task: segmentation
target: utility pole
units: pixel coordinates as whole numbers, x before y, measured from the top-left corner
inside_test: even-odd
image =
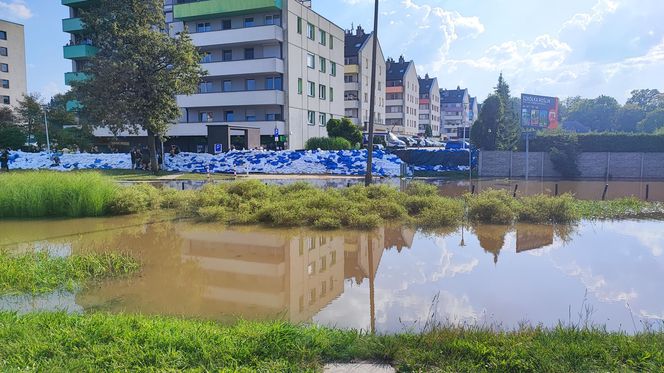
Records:
[[[47,114],[47,110],[46,106],[43,107],[44,113],[44,120],[47,148],[47,153],[51,154],[50,153],[50,141],[48,127]]]
[[[376,87],[377,58],[378,38],[378,22],[379,0],[375,0],[374,19],[373,44],[372,55],[372,72],[370,88],[370,104],[369,113],[368,136],[367,163],[367,167],[365,177],[365,187],[371,185],[372,181],[373,146],[375,114],[375,105],[376,99],[375,95]]]

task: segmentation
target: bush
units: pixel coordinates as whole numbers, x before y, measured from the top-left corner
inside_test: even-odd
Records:
[[[439,188],[435,185],[419,182],[411,182],[406,188],[405,193],[411,196],[437,196],[439,193]]]
[[[111,212],[118,215],[124,215],[145,212],[151,210],[161,208],[161,198],[160,191],[148,184],[139,184],[121,188],[120,188],[110,206]]]
[[[487,190],[477,195],[468,197],[468,216],[471,221],[483,223],[496,224],[510,224],[516,219],[518,212],[518,203],[506,190]]]
[[[346,139],[352,146],[361,145],[363,141],[363,136],[360,128],[353,123],[347,118],[340,119],[330,119],[327,124],[327,131],[329,137],[337,137]]]
[[[461,201],[448,198],[436,198],[431,201],[429,205],[425,206],[416,217],[416,222],[418,226],[425,228],[433,228],[451,226],[456,225],[463,220],[464,210]]]
[[[553,197],[544,195],[540,195],[525,197],[521,199],[521,204],[519,214],[519,220],[523,222],[542,224],[566,224],[578,220],[579,216],[576,210],[574,198],[568,194],[558,197]]]
[[[200,220],[206,222],[224,222],[227,218],[228,214],[225,208],[220,206],[208,206],[206,207],[202,207],[198,209],[197,213]]]
[[[305,149],[308,150],[348,150],[352,149],[351,143],[347,140],[343,138],[339,137],[314,137],[307,140],[305,144]]]

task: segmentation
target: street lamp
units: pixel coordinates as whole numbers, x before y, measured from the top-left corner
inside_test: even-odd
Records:
[[[46,137],[47,153],[51,154],[50,147],[50,142],[48,126],[47,115],[47,106],[45,105],[43,106],[44,118],[45,131]]]
[[[373,146],[374,127],[375,117],[375,105],[376,99],[375,95],[376,85],[377,60],[378,32],[378,22],[379,0],[375,0],[374,17],[373,45],[372,54],[372,71],[370,89],[370,99],[368,135],[367,163],[365,179],[365,187],[371,185],[372,181]]]

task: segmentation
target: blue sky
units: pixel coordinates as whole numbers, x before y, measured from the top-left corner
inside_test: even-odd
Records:
[[[632,89],[653,87],[664,91],[664,22],[660,19],[664,13],[664,0],[559,0],[555,1],[485,0],[381,0],[380,38],[385,54],[396,57],[401,54],[415,61],[419,74],[437,76],[441,87],[454,88],[458,85],[469,88],[472,94],[484,99],[495,84],[501,70],[511,85],[513,94],[524,92],[564,97],[578,95],[589,97],[607,94],[624,101]],[[25,24],[26,35],[29,90],[47,97],[65,90],[63,74],[71,68],[70,63],[62,58],[62,48],[68,37],[61,30],[61,19],[67,17],[67,9],[56,0],[0,0],[0,17]],[[373,0],[313,0],[313,8],[345,29],[360,24],[366,29],[372,29]]]

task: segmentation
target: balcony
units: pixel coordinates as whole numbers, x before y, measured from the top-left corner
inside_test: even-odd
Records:
[[[254,13],[277,11],[283,9],[282,0],[187,0],[179,0],[174,7],[174,18],[180,20],[193,20],[205,18],[213,18],[223,16],[229,16]]]
[[[72,85],[69,83],[75,82],[79,82],[88,79],[88,75],[84,73],[76,72],[69,72],[65,73],[65,84],[68,85]]]
[[[79,101],[75,100],[71,100],[66,103],[66,109],[68,112],[72,112],[80,110],[82,107],[82,106]]]
[[[404,87],[402,86],[393,86],[391,87],[386,87],[386,93],[403,93],[404,91]]]
[[[355,64],[351,64],[353,65],[345,65],[345,66],[344,70],[345,74],[359,74],[359,65]]]
[[[84,26],[81,20],[81,18],[70,18],[66,19],[62,19],[62,28],[64,32],[69,33],[78,33],[83,31],[84,30]]]
[[[245,28],[226,30],[205,32],[193,33],[190,35],[194,44],[199,47],[208,46],[226,46],[235,44],[273,42],[275,41],[280,42],[284,42],[284,33],[282,27],[275,25],[269,25],[267,26],[261,26]]]
[[[64,46],[64,58],[69,59],[77,60],[78,59],[89,59],[97,53],[98,50],[99,49],[93,46],[84,44],[78,45],[70,45]]]
[[[245,128],[255,128],[260,129],[260,134],[264,136],[274,136],[274,129],[277,128],[280,134],[286,134],[285,122],[281,121],[235,121],[233,122],[216,122],[204,123],[204,125],[209,126],[222,125],[226,125]]]
[[[360,101],[356,99],[352,100],[353,99],[349,99],[344,101],[344,107],[348,109],[359,109],[360,105]]]
[[[177,123],[171,126],[168,130],[166,136],[171,137],[181,137],[190,136],[203,137],[208,135],[208,126],[223,125],[227,125],[246,128],[257,128],[261,130],[261,135],[270,136],[274,134],[274,127],[278,128],[281,133],[286,133],[284,121],[258,121],[246,122],[242,122],[211,122],[203,123],[199,122],[181,123]],[[93,131],[93,135],[97,137],[113,137],[117,136],[106,128],[97,128]],[[117,135],[120,137],[146,136],[146,131],[140,131],[137,133],[122,132]]]
[[[256,90],[252,91],[219,92],[195,94],[187,96],[178,96],[177,99],[178,106],[187,108],[196,107],[217,107],[267,105],[284,105],[284,92],[276,90]]]
[[[284,73],[284,63],[282,59],[274,58],[265,58],[261,59],[245,60],[201,63],[201,65],[207,72],[209,77],[220,76],[243,75],[255,74]]]
[[[92,3],[95,0],[61,0],[62,5],[73,7],[79,7],[86,6]]]
[[[345,91],[352,91],[359,92],[360,88],[360,86],[358,82],[346,82],[345,85]]]

